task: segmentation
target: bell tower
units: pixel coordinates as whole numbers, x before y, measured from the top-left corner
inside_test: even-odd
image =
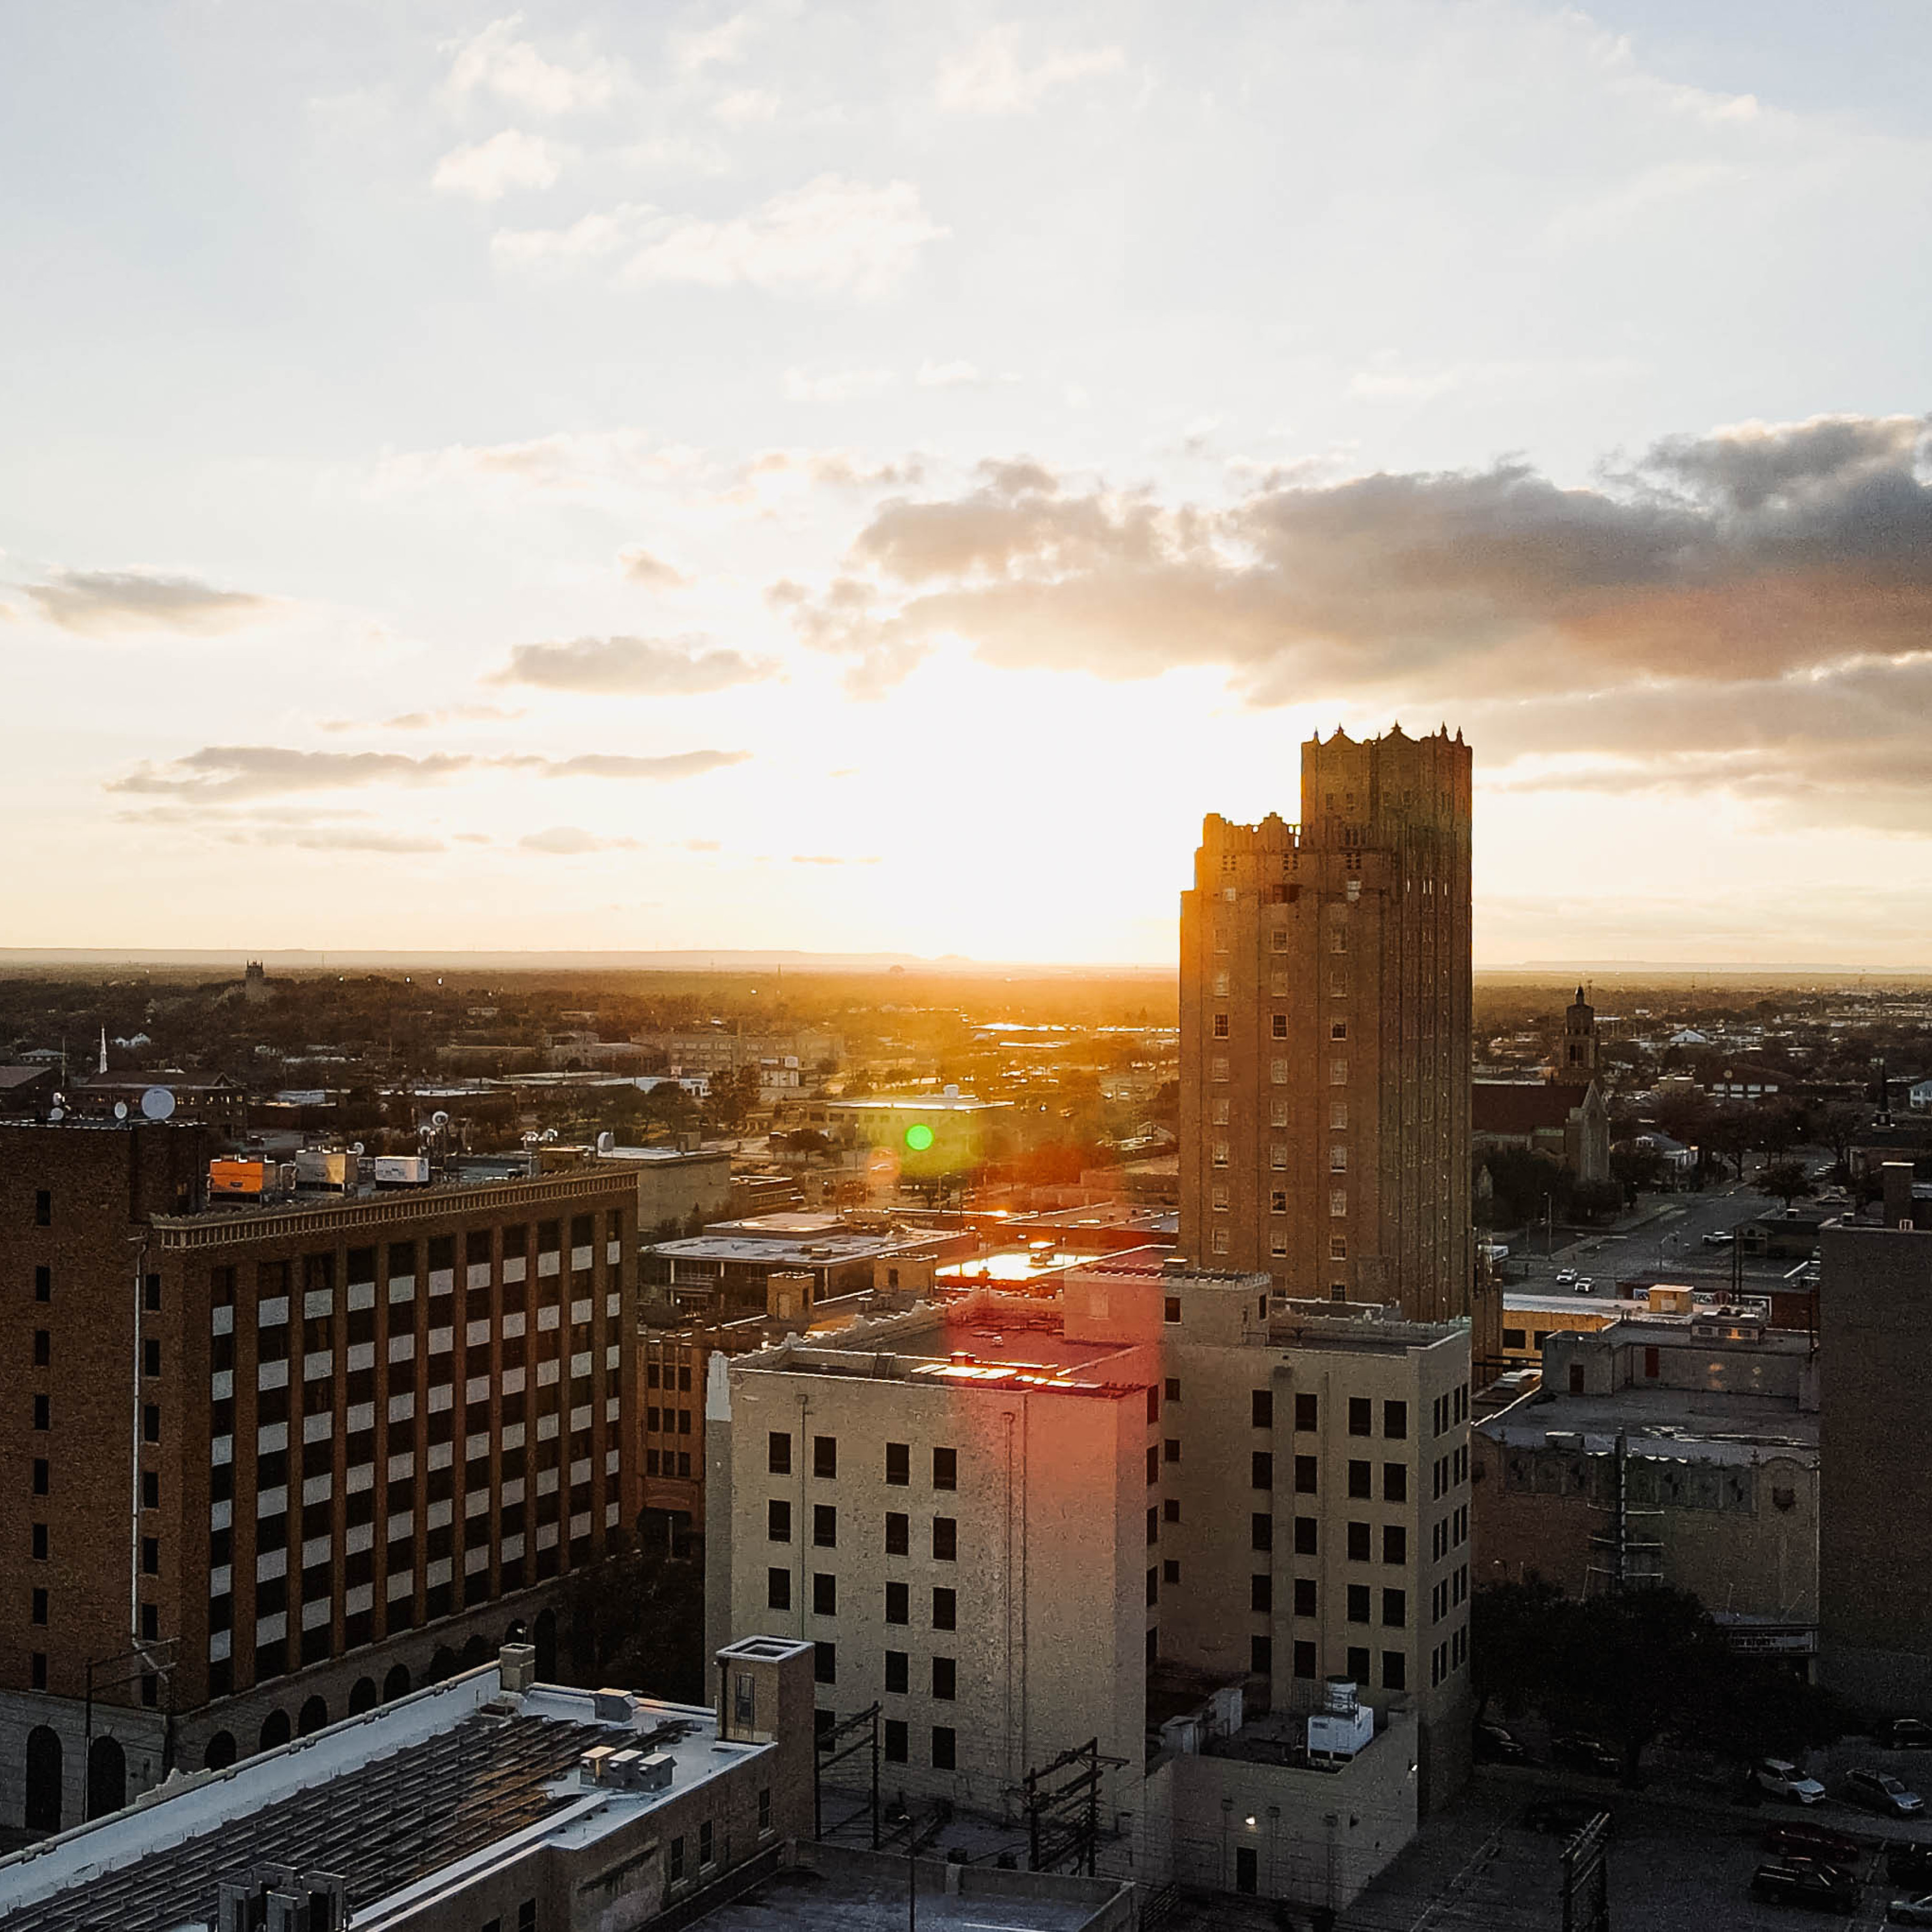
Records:
[[[1584,987],[1578,986],[1574,1002],[1566,1010],[1564,1033],[1554,1075],[1556,1084],[1586,1088],[1598,1076],[1598,1039],[1594,1009],[1586,998]]]

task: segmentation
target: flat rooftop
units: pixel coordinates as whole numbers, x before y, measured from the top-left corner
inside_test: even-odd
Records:
[[[0,1921],[8,1932],[71,1932],[76,1925],[112,1926],[118,1932],[167,1932],[215,1924],[220,1881],[242,1880],[263,1864],[333,1871],[346,1879],[354,1924],[374,1928],[424,1893],[496,1858],[506,1839],[555,1837],[578,1844],[610,1830],[770,1745],[718,1744],[711,1711],[632,1698],[628,1719],[598,1719],[591,1692],[538,1685],[518,1701],[500,1699],[499,1667],[493,1664],[220,1772],[203,1772],[128,1808],[0,1860]],[[584,1784],[576,1767],[584,1751],[605,1744],[670,1754],[675,1766],[668,1792],[620,1790]]]
[[[1492,1415],[1475,1418],[1473,1426],[1492,1438],[1510,1446],[1542,1448],[1551,1432],[1577,1433],[1592,1452],[1612,1451],[1618,1431],[1627,1431],[1631,1453],[1698,1460],[1749,1462],[1763,1450],[1790,1449],[1816,1453],[1819,1439],[1818,1414],[1801,1410],[1795,1397],[1646,1386],[1621,1389],[1602,1394],[1558,1393],[1548,1400],[1528,1399]]]
[[[905,1234],[882,1236],[844,1232],[791,1239],[710,1233],[650,1244],[643,1252],[674,1260],[734,1262],[784,1268],[809,1268],[815,1265],[857,1261],[931,1249],[936,1237]]]

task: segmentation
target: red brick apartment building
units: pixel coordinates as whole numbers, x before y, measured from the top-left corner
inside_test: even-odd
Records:
[[[13,1366],[0,1407],[0,1823],[50,1831],[100,1814],[181,1767],[222,1764],[364,1708],[528,1634],[554,1660],[556,1594],[566,1578],[599,1560],[640,1502],[623,1360],[635,1322],[635,1175],[598,1164],[562,1174],[202,1210],[210,1137],[196,1125],[0,1123],[0,1349]]]

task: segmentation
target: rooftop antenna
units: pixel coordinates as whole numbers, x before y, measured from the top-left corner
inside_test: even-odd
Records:
[[[107,1042],[104,1024],[100,1029],[98,1065],[98,1072],[104,1076],[108,1071]]]

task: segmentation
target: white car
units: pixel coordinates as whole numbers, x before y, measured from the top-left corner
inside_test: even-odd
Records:
[[[1593,1278],[1580,1276],[1575,1279],[1572,1285],[1574,1293],[1580,1294],[1594,1294],[1595,1286]]]
[[[1554,1278],[1556,1284],[1560,1286],[1574,1284],[1577,1279],[1576,1271],[1570,1268],[1557,1270]]]
[[[1912,1899],[1894,1899],[1888,1904],[1886,1915],[1888,1922],[1916,1924],[1932,1925],[1932,1894]]]
[[[1760,1761],[1754,1768],[1753,1776],[1758,1786],[1767,1793],[1808,1806],[1816,1803],[1826,1796],[1822,1784],[1804,1774],[1796,1765],[1788,1761],[1767,1758]]]

